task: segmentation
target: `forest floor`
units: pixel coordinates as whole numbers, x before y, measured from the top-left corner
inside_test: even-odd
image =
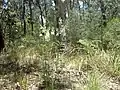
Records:
[[[120,81],[119,66],[113,62],[109,61],[112,57],[113,54],[102,52],[98,52],[93,55],[94,56],[88,55],[67,55],[59,54],[55,56],[57,57],[51,57],[51,55],[46,54],[45,56],[41,56],[36,54],[24,53],[24,55],[19,53],[14,53],[10,55],[1,55],[0,58],[0,84],[0,90],[120,90]],[[119,62],[119,57],[117,58],[116,56],[116,58]]]

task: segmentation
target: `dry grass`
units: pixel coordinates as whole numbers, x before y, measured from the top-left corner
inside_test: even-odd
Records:
[[[9,89],[6,90],[11,90],[11,88],[15,88],[15,83],[19,83],[21,88],[24,90],[35,90],[31,88],[43,88],[47,90],[120,90],[119,82],[120,68],[120,57],[118,53],[114,52],[107,52],[107,53],[103,51],[95,51],[94,54],[74,54],[69,55],[69,52],[67,55],[63,53],[64,54],[56,53],[52,53],[51,49],[46,49],[46,47],[41,49],[40,47],[34,48],[26,48],[22,47],[12,51],[9,55],[1,57],[1,59],[5,60],[7,64],[7,61],[14,61],[14,65],[19,65],[19,70],[14,70],[12,71],[12,68],[3,67],[8,69],[5,70],[11,69],[11,73],[7,73],[7,72],[1,75],[0,83],[1,83],[0,87],[3,88],[0,90],[4,90],[5,87]],[[5,83],[8,82],[10,83]]]

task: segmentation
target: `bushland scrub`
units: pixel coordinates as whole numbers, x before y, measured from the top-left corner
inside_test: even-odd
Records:
[[[7,0],[3,0],[4,2],[0,1],[0,30],[2,38],[0,41],[0,47],[1,51],[0,56],[0,90],[120,90],[120,17],[119,19],[120,12],[119,8],[120,4],[118,1],[110,0],[90,0],[86,1],[76,0]]]

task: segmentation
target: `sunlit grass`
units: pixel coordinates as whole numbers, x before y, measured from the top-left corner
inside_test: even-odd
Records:
[[[87,89],[85,90],[101,90],[100,87],[100,83],[99,76],[98,72],[91,72],[93,73],[89,73],[88,76],[88,80]]]
[[[102,79],[103,79],[101,75],[104,74],[105,74],[106,78],[107,76],[112,77],[119,76],[120,74],[120,57],[119,53],[109,51],[107,52],[97,50],[93,52],[91,53],[93,54],[81,54],[77,53],[77,54],[73,52],[73,54],[69,53],[65,54],[64,53],[60,53],[56,50],[55,49],[57,48],[51,49],[53,48],[52,45],[47,45],[47,44],[45,45],[36,45],[34,48],[22,46],[20,47],[16,47],[15,49],[11,50],[11,52],[7,58],[7,59],[12,61],[17,60],[17,61],[22,68],[20,71],[21,72],[15,72],[14,78],[12,79],[16,79],[20,84],[22,88],[27,88],[29,80],[29,78],[27,78],[27,74],[25,74],[26,72],[30,70],[30,73],[28,74],[34,74],[32,73],[37,72],[40,77],[38,78],[41,83],[44,81],[49,84],[48,85],[47,88],[52,88],[51,90],[55,90],[53,88],[56,87],[55,82],[55,81],[59,76],[62,72],[63,75],[60,80],[63,81],[65,80],[62,78],[66,72],[69,73],[70,76],[66,76],[71,79],[71,73],[71,71],[73,75],[76,70],[78,73],[84,72],[82,73],[88,73],[85,75],[87,75],[85,80],[82,80],[86,82],[84,86],[87,86],[84,88],[80,82],[78,78],[79,83],[76,86],[82,87],[83,89],[84,90],[102,90],[101,87]],[[74,88],[72,89],[78,90],[78,88]],[[82,78],[82,76],[78,75],[78,76]],[[20,73],[22,76],[22,77],[19,75]],[[25,72],[24,70],[23,68],[25,68]],[[71,81],[68,82],[72,83]]]

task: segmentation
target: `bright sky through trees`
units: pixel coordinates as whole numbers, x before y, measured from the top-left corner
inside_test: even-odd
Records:
[[[7,9],[8,7],[7,2],[8,4],[8,0],[3,0],[3,9]]]

